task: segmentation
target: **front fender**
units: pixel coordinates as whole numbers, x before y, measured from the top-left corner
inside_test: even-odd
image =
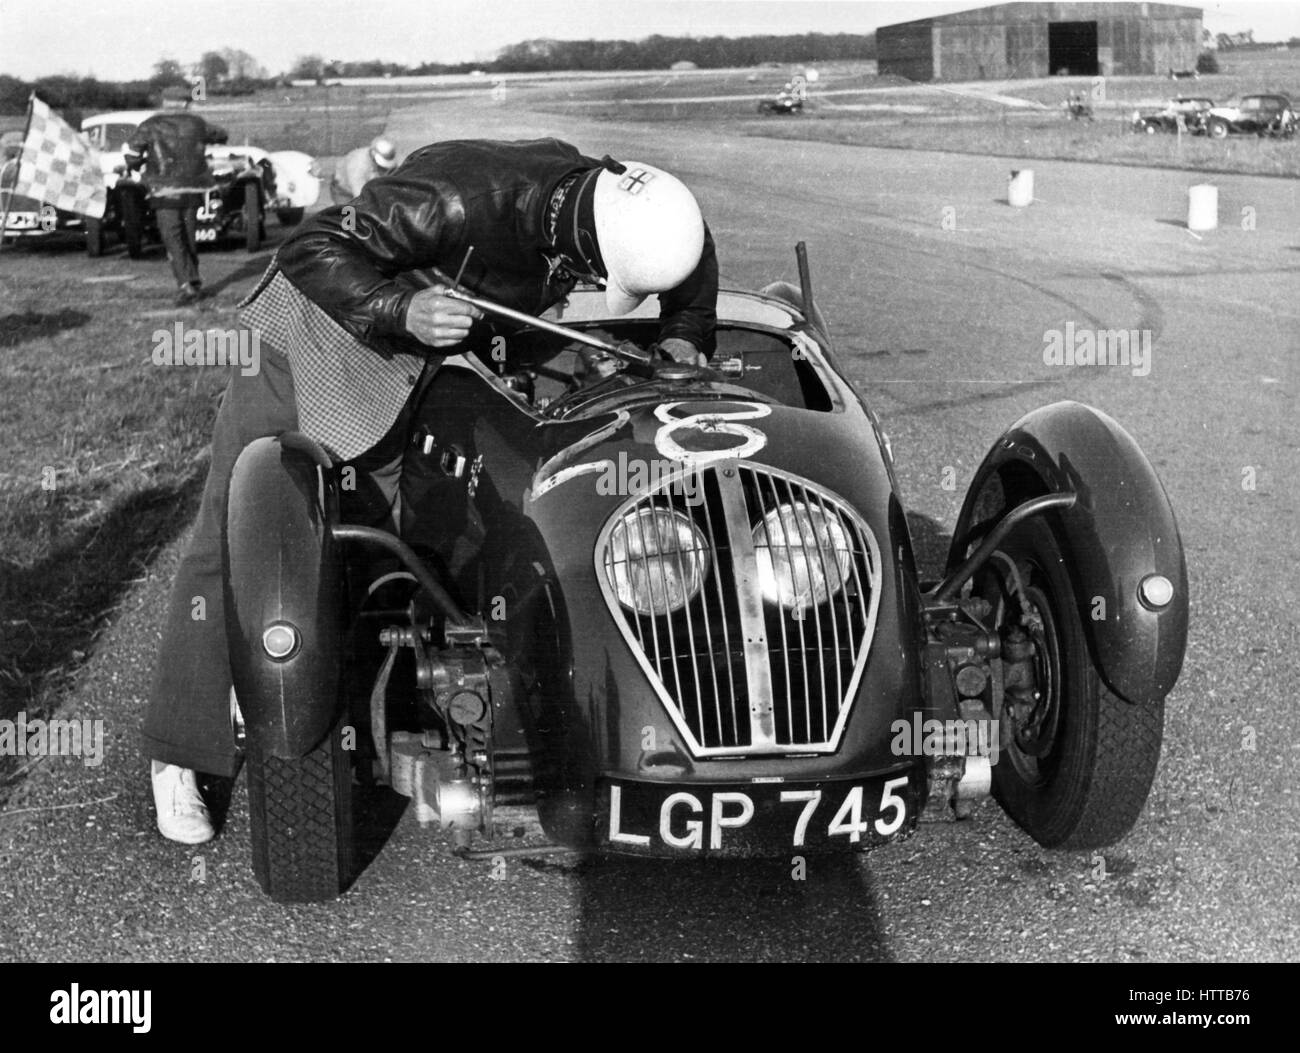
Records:
[[[1049,493],[1076,493],[1075,506],[1057,514],[1053,525],[1064,550],[1095,665],[1109,688],[1132,704],[1161,700],[1172,688],[1183,666],[1188,618],[1188,581],[1182,542],[1168,497],[1154,470],[1134,440],[1115,420],[1095,409],[1076,402],[1059,402],[1030,412],[1002,435],[981,464],[964,501],[949,557],[949,571],[1006,511],[1027,499]],[[1174,599],[1158,612],[1147,608],[1138,596],[1138,584],[1149,574],[1161,574],[1174,584]]]
[[[289,759],[303,757],[315,747],[332,726],[340,703],[341,575],[337,546],[329,528],[338,521],[338,501],[329,470],[329,457],[303,435],[292,432],[253,441],[240,454],[231,477],[225,553],[226,625],[233,681],[250,745],[260,753]],[[296,639],[291,653],[277,659],[264,646],[264,632],[273,625],[288,627]]]

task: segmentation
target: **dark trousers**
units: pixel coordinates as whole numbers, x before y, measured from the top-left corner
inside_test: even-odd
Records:
[[[219,775],[235,775],[238,765],[230,715],[231,676],[224,619],[222,576],[224,535],[230,479],[237,456],[250,441],[297,428],[293,380],[287,358],[263,341],[259,373],[248,377],[234,367],[214,428],[209,473],[191,538],[174,582],[143,731],[146,754],[153,759]],[[341,512],[346,520],[393,530],[400,520],[398,507],[401,461],[410,428],[410,412],[419,395],[411,399],[390,432],[374,448],[350,463],[356,467],[356,491],[341,491]]]
[[[196,240],[197,212],[196,207],[179,207],[155,203],[154,208],[159,232],[178,286],[200,283]]]

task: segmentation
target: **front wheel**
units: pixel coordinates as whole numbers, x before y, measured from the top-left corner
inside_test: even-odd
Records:
[[[316,747],[304,757],[292,760],[263,755],[250,745],[247,761],[253,868],[259,884],[277,902],[320,902],[334,899],[344,891],[352,877],[355,839],[352,814],[352,787],[350,753],[344,749],[342,740],[347,719],[343,716]]]
[[[261,247],[262,237],[262,214],[260,185],[250,180],[244,185],[243,215],[245,231],[245,244],[248,252],[255,252]]]
[[[1007,814],[1043,846],[1090,850],[1110,845],[1129,832],[1144,807],[1157,766],[1163,734],[1163,700],[1152,704],[1131,704],[1106,689],[1091,658],[1079,608],[1058,538],[1043,519],[1031,519],[1013,531],[977,581],[976,592],[992,604],[1007,686],[1000,727],[1001,754],[993,769],[993,793]]]
[[[119,217],[121,234],[127,250],[128,258],[139,259],[143,254],[145,215],[146,204],[140,194],[128,192],[121,196],[119,204]]]
[[[1211,120],[1208,125],[1208,133],[1211,138],[1216,139],[1223,139],[1227,137],[1229,133],[1229,129],[1227,123],[1220,120]]]
[[[89,257],[95,258],[100,257],[105,253],[106,237],[102,220],[94,217],[87,217],[84,222],[84,226],[86,237],[86,250]]]

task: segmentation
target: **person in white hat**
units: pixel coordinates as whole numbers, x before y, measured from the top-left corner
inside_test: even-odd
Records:
[[[397,153],[394,145],[388,138],[378,137],[365,147],[358,147],[338,160],[331,183],[331,194],[335,205],[344,204],[357,196],[370,180],[393,170],[397,164]]]
[[[222,541],[231,471],[241,449],[256,437],[298,429],[320,444],[335,461],[357,464],[391,508],[399,491],[401,459],[415,404],[444,355],[480,349],[486,325],[476,307],[445,295],[456,274],[464,290],[534,315],[561,301],[581,280],[602,285],[610,315],[624,315],[653,295],[660,299],[658,350],[673,361],[703,365],[714,351],[719,271],[713,242],[692,191],[671,174],[649,163],[592,158],[558,139],[519,142],[459,141],[432,144],[414,152],[394,171],[366,183],[356,196],[311,218],[288,239],[245,304],[241,322],[261,335],[262,367],[253,377],[234,369],[214,429],[209,472],[193,536],[174,583],[142,738],[153,765],[153,788],[159,829],[168,839],[190,844],[207,841],[215,832],[194,771],[233,777],[240,762],[231,727],[231,676],[225,631]],[[191,617],[194,596],[206,596],[205,619]]]

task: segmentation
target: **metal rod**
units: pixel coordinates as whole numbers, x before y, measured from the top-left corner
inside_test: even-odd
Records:
[[[811,322],[814,308],[813,294],[806,243],[801,241],[796,244],[796,253],[800,283],[801,295],[803,302],[803,312],[806,318]]]
[[[647,357],[627,351],[623,346],[613,344],[577,330],[467,294],[457,289],[447,288],[444,293],[447,297],[465,302],[482,310],[525,325],[531,326],[603,351],[631,364],[643,366],[649,365],[650,361]]]
[[[1030,517],[1052,509],[1067,509],[1074,506],[1078,496],[1075,492],[1037,497],[1015,507],[1002,518],[973,553],[926,596],[926,600],[933,604],[951,603],[960,589],[989,558],[1013,528]]]

